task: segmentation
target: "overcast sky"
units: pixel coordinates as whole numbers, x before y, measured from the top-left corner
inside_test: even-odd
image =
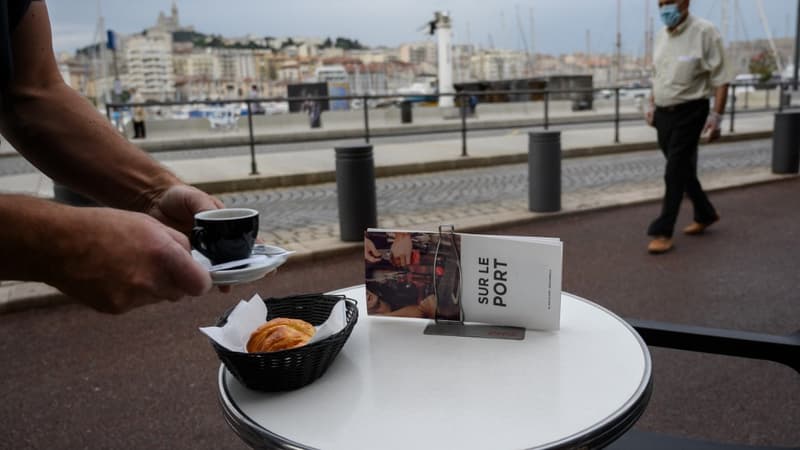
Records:
[[[610,52],[613,47],[616,22],[616,0],[352,0],[178,0],[182,25],[194,25],[197,31],[232,36],[242,36],[249,33],[264,36],[342,36],[354,38],[369,46],[385,45],[390,46],[427,39],[427,35],[416,30],[432,18],[434,9],[449,11],[453,17],[455,42],[488,47],[490,35],[495,47],[524,49],[531,46],[530,28],[532,8],[535,51],[555,54],[586,50],[586,30],[591,30],[591,52]],[[98,17],[98,0],[48,0],[56,51],[71,51],[92,42]],[[159,9],[169,13],[171,0],[99,0],[106,27],[124,33],[140,31],[155,22]],[[645,3],[650,2],[656,26],[660,26],[656,14],[657,0],[621,0],[623,5],[622,22],[623,48],[625,52],[641,54],[643,47]],[[773,36],[795,35],[797,0],[763,0]],[[741,16],[737,33],[731,32],[731,37],[765,37],[755,0],[727,0],[731,6],[730,27],[734,29],[736,3],[740,4]],[[720,27],[723,0],[692,0],[692,13],[712,20]]]

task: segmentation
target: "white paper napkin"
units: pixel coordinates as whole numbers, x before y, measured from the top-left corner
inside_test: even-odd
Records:
[[[260,326],[266,323],[267,311],[266,305],[259,295],[255,294],[249,301],[241,300],[228,316],[227,323],[222,327],[202,327],[198,329],[221,346],[231,351],[247,353],[246,346],[252,333]],[[342,300],[334,305],[328,318],[324,323],[316,327],[316,333],[306,345],[319,341],[335,334],[346,327],[346,302]]]

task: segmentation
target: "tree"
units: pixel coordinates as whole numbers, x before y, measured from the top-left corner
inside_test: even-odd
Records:
[[[364,49],[365,47],[356,40],[352,40],[347,38],[339,37],[336,38],[335,47],[340,48],[346,50],[353,50]]]
[[[751,58],[749,65],[749,69],[751,73],[758,76],[759,82],[763,83],[768,81],[772,78],[773,74],[777,69],[777,64],[772,54],[766,50],[763,50]]]

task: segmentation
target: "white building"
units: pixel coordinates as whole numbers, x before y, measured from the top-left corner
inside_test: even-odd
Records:
[[[226,82],[235,84],[248,83],[258,80],[258,74],[253,50],[247,49],[219,49],[218,52],[221,69],[221,78]]]
[[[476,51],[474,45],[453,45],[453,78],[456,83],[472,81],[471,60]]]
[[[399,50],[399,59],[400,61],[417,65],[424,63],[435,66],[437,63],[437,43],[431,39],[430,41],[426,41],[402,45]]]
[[[198,51],[195,51],[188,55],[187,70],[187,75],[193,78],[197,78],[215,81],[222,80],[222,65],[218,54],[211,48],[203,48]]]
[[[277,77],[278,81],[292,83],[301,81],[300,68],[299,64],[295,60],[291,60],[281,63],[277,71]]]
[[[172,49],[172,38],[170,33],[151,30],[145,34],[133,35],[125,38],[122,52],[127,73],[122,76],[123,88],[134,88],[146,98],[151,100],[166,101],[173,99],[175,94],[175,77],[173,68]]]
[[[531,58],[527,53],[518,51],[506,50],[483,50],[470,57],[472,74],[471,75],[473,79],[480,80],[501,80],[528,77],[532,75],[530,68],[531,66]]]
[[[181,95],[193,99],[201,99],[209,97],[222,90],[222,70],[219,55],[211,48],[196,48],[187,52],[174,53],[173,62],[176,80],[176,84],[180,86]]]

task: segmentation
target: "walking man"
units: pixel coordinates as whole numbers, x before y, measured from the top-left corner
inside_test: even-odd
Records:
[[[145,110],[143,106],[133,106],[133,117],[134,139],[142,139],[146,138],[145,117]],[[145,102],[144,98],[135,88],[133,91],[132,102],[136,104],[140,104]]]
[[[661,213],[648,228],[648,234],[652,239],[647,250],[655,255],[666,252],[673,248],[672,236],[684,193],[688,195],[694,207],[694,222],[682,230],[687,235],[701,234],[709,226],[719,220],[719,216],[703,190],[697,177],[698,144],[702,134],[708,133],[709,143],[719,138],[722,119],[727,99],[728,86],[733,76],[730,65],[726,60],[724,47],[719,33],[710,22],[689,14],[690,0],[659,0],[659,13],[665,28],[660,31],[655,41],[653,86],[646,121],[657,129],[658,143],[667,160],[664,178],[666,188]],[[709,98],[714,95],[713,110],[709,104]]]

